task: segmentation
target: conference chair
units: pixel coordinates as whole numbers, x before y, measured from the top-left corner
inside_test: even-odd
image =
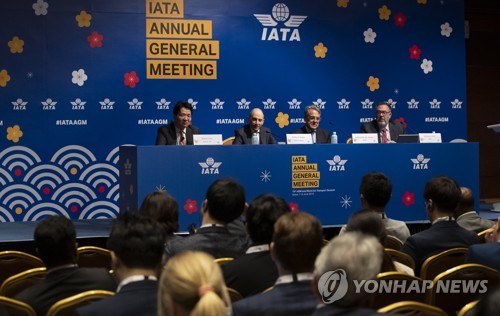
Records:
[[[479,237],[481,243],[485,243],[486,242],[485,238],[487,233],[488,233],[494,230],[491,228],[487,228],[489,229],[486,229],[478,233],[478,237]]]
[[[474,316],[475,314],[474,309],[477,304],[480,301],[478,300],[466,304],[464,307],[463,306],[460,310],[457,315],[458,316]]]
[[[90,303],[115,294],[114,292],[102,290],[92,290],[77,294],[73,296],[60,300],[52,305],[48,311],[46,316],[70,316],[74,315],[74,311],[78,308],[86,305]]]
[[[228,287],[227,289],[231,303],[235,303],[235,302],[240,300],[244,298],[243,297],[237,290]]]
[[[232,145],[233,141],[236,138],[233,136],[228,138],[227,138],[223,140],[222,144],[225,145]]]
[[[108,269],[111,269],[111,255],[109,250],[100,247],[92,246],[85,246],[77,248],[77,255],[78,257],[77,262],[79,267],[100,267]]]
[[[2,284],[0,288],[0,295],[8,297],[13,298],[24,290],[34,285],[42,283],[45,278],[46,274],[46,268],[34,268],[17,274],[10,277],[5,280]]]
[[[471,302],[480,298],[485,289],[492,289],[500,284],[500,273],[496,270],[480,264],[463,264],[439,274],[434,278],[433,283],[426,296],[426,303],[442,308],[451,315],[455,315],[463,306],[464,302]],[[453,285],[459,283],[458,290],[451,290]],[[483,284],[486,280],[487,284]]]
[[[29,305],[25,303],[11,298],[0,296],[0,315],[21,316],[37,316],[37,315],[33,308]],[[4,313],[7,312],[7,314]]]
[[[385,240],[384,245],[385,248],[388,248],[397,250],[400,251],[403,245],[402,241],[398,239],[398,238],[391,235],[388,235]]]
[[[391,290],[380,291],[380,285],[378,290],[373,293],[371,297],[370,308],[377,309],[401,301],[411,301],[423,303],[425,302],[425,292],[421,291],[424,287],[424,283],[421,278],[404,273],[390,271],[392,272],[384,272],[377,275],[376,281],[380,284],[382,280],[386,284],[393,283],[393,284],[397,282],[398,286],[391,286]]]
[[[448,314],[443,310],[437,307],[423,303],[419,302],[409,301],[401,301],[384,307],[377,310],[378,313],[384,314],[397,313],[403,315],[412,315],[418,316],[416,315],[429,316],[448,316]]]
[[[24,271],[35,268],[46,267],[41,259],[37,257],[24,252],[18,251],[2,251],[0,254],[0,285],[4,281],[9,277]]]
[[[218,265],[223,265],[230,262],[234,260],[235,259],[230,257],[226,257],[224,258],[220,258],[214,259],[214,262],[220,264]]]
[[[441,252],[435,255],[431,256],[424,261],[421,268],[420,277],[425,280],[430,280],[434,279],[437,275],[451,268],[455,267],[464,263],[469,248],[453,248]]]
[[[401,263],[415,270],[415,263],[412,257],[405,253],[404,252],[389,248],[385,248],[384,251],[391,257],[393,261],[396,261]]]

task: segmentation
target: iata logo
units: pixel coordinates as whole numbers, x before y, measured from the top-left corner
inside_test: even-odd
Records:
[[[332,160],[326,160],[329,165],[329,171],[345,171],[345,163],[346,165],[347,160],[342,160],[340,156],[339,155],[335,155]]]
[[[298,28],[307,17],[307,16],[290,15],[289,7],[282,3],[276,3],[272,10],[272,15],[266,14],[253,14],[263,26],[261,41],[300,41],[300,34]],[[276,28],[279,23],[283,23],[285,27]]]
[[[202,167],[201,174],[219,174],[219,166],[223,163],[221,162],[215,162],[213,158],[212,157],[208,157],[205,162],[199,162],[199,165]]]
[[[413,169],[416,170],[428,169],[428,162],[432,159],[428,158],[426,158],[422,155],[424,154],[419,154],[416,159],[412,158],[411,160],[413,163]]]

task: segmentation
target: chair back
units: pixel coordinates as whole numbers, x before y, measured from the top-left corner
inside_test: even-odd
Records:
[[[233,136],[228,138],[227,138],[223,140],[222,144],[225,145],[232,145],[233,141],[236,138]]]
[[[429,316],[448,316],[448,314],[443,310],[437,307],[423,303],[419,302],[409,301],[401,301],[403,302],[398,302],[379,309],[376,312],[384,314],[397,313],[403,315],[412,315],[418,316],[416,315]]]
[[[463,264],[448,270],[440,274],[434,278],[432,287],[428,290],[426,298],[426,303],[436,306],[441,308],[451,315],[455,315],[463,306],[464,302],[471,302],[479,299],[482,294],[486,293],[488,289],[492,289],[500,284],[500,272],[489,267],[479,264]],[[456,283],[459,285],[457,289]]]
[[[401,263],[415,270],[415,263],[412,257],[405,253],[404,252],[389,248],[385,248],[384,251],[390,256],[393,261],[396,261]]]
[[[401,250],[403,243],[398,238],[391,235],[387,235],[387,236],[384,243],[384,247],[387,248],[398,250],[398,251]]]
[[[2,284],[0,288],[0,295],[8,297],[13,298],[24,290],[34,285],[42,283],[45,278],[46,274],[46,268],[34,268],[17,274],[10,277],[5,280]]]
[[[469,248],[452,248],[439,253],[428,258],[423,262],[420,273],[420,277],[425,280],[432,280],[439,274],[447,270],[455,267],[464,263]]]
[[[218,265],[223,265],[230,262],[234,260],[234,258],[228,257],[223,257],[225,258],[220,258],[214,259],[214,262],[220,264]]]
[[[29,305],[23,302],[10,298],[0,296],[0,315],[5,315],[3,312],[2,309],[4,309],[7,313],[6,315],[14,316],[37,316],[37,315],[33,308]]]
[[[425,289],[423,280],[421,278],[404,273],[391,271],[378,274],[376,279],[379,284],[378,290],[373,293],[371,297],[370,307],[374,309],[378,309],[391,304],[402,301],[412,301],[424,303],[425,301],[425,292],[421,289]],[[384,289],[380,284],[385,284],[387,285],[392,284],[388,289]]]
[[[45,267],[43,261],[39,258],[30,254],[24,252],[16,251],[2,251],[0,254],[0,284],[8,278],[14,275],[27,270],[41,267]]]
[[[458,316],[472,316],[476,315],[476,314],[474,310],[475,307],[479,301],[480,300],[476,300],[467,304],[463,307],[460,310],[457,315]]]
[[[243,299],[243,296],[236,290],[232,288],[227,288],[227,289],[231,303],[235,303],[235,302],[240,300]]]
[[[47,316],[70,316],[74,315],[74,311],[78,308],[86,305],[90,303],[115,294],[114,292],[102,290],[92,290],[77,294],[73,296],[63,299],[53,304],[47,312]]]
[[[100,267],[105,268],[110,271],[111,267],[111,255],[109,250],[100,247],[92,246],[85,246],[77,248],[77,253],[78,257],[77,262],[79,267]]]

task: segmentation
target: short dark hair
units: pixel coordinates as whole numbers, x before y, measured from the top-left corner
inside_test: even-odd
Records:
[[[184,108],[190,110],[192,114],[193,113],[193,109],[192,105],[188,102],[184,101],[178,101],[175,105],[173,109],[173,112],[174,116],[175,116],[180,113],[181,108]]]
[[[54,216],[47,216],[37,224],[34,234],[34,238],[38,253],[38,255],[43,261],[48,268],[66,264],[76,263],[76,231],[73,222],[65,216],[58,215]]]
[[[206,196],[208,212],[213,219],[226,223],[232,222],[241,215],[245,207],[245,195],[243,186],[234,180],[227,178],[215,180],[207,190]]]
[[[375,237],[384,245],[387,237],[387,232],[385,226],[382,221],[380,214],[368,209],[363,209],[354,213],[349,220],[346,226],[346,231],[357,231],[364,234],[371,235]]]
[[[139,214],[152,218],[158,221],[163,227],[166,233],[166,234],[170,235],[178,231],[179,227],[178,220],[179,215],[178,210],[178,203],[172,196],[167,193],[163,191],[156,191],[147,195],[144,199],[141,205],[139,210]]]
[[[439,176],[433,178],[426,183],[424,190],[423,196],[425,200],[432,200],[435,206],[440,210],[449,214],[453,214],[460,200],[461,196],[461,192],[459,184],[454,179],[444,176]]]
[[[392,185],[388,177],[382,173],[376,172],[371,172],[364,175],[361,182],[360,187],[360,192],[370,207],[375,207],[384,208],[390,200],[392,192]]]
[[[250,204],[246,212],[246,223],[248,232],[253,243],[258,244],[269,243],[272,241],[272,237],[274,230],[274,225],[277,219],[282,215],[291,211],[290,207],[283,198],[270,194],[261,194],[254,199]]]
[[[166,235],[160,224],[156,220],[131,212],[127,212],[120,215],[114,222],[107,243],[108,250],[112,250],[127,268],[157,269],[161,263]]]

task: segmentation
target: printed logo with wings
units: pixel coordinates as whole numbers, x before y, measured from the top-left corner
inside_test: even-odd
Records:
[[[418,157],[409,159],[412,161],[413,165],[413,169],[417,170],[428,169],[428,162],[432,159],[428,158],[425,158],[423,154],[420,154],[416,156]]]
[[[283,3],[278,3],[273,6],[271,14],[254,14],[254,15],[264,28],[262,35],[262,40],[300,41],[300,35],[297,28],[303,23],[307,16],[295,15],[291,15],[288,6]],[[275,28],[279,23],[283,23],[286,28],[280,28],[279,30]],[[271,28],[268,33],[267,27]],[[291,30],[287,28],[294,28]]]
[[[348,160],[345,159],[345,160],[340,157],[339,155],[335,155],[332,160],[326,160],[326,161],[329,165],[329,171],[345,171],[345,164],[346,164]]]
[[[203,174],[219,174],[219,166],[223,163],[221,162],[215,162],[215,161],[212,157],[208,157],[205,162],[201,162],[197,163],[201,166],[202,169],[201,172]]]

